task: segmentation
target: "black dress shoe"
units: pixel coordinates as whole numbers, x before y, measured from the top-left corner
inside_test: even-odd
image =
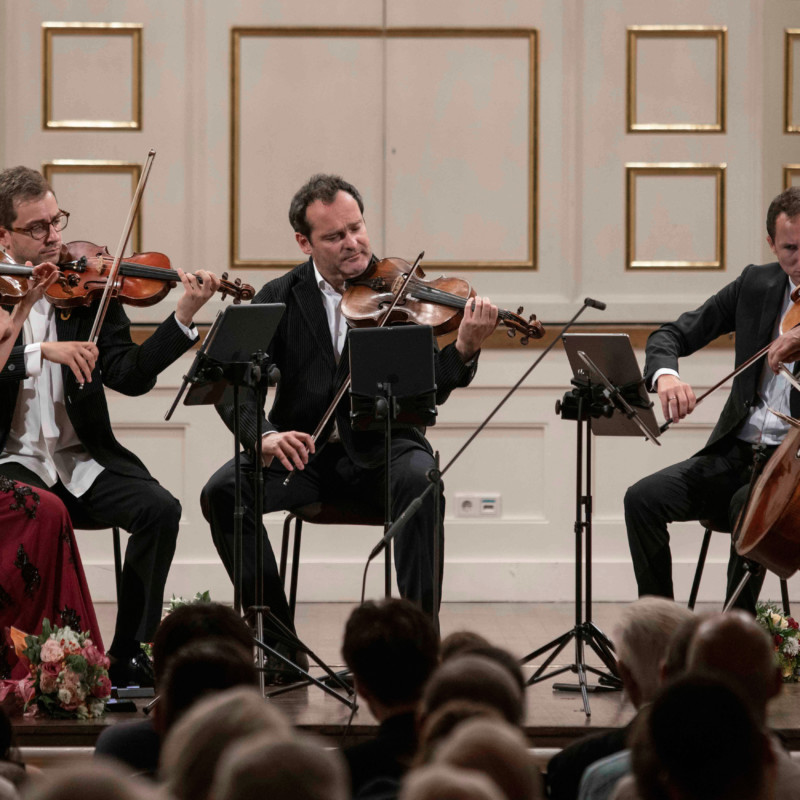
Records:
[[[151,659],[140,649],[136,654],[126,659],[120,659],[111,664],[108,671],[110,680],[113,687],[120,688],[132,686],[149,687],[154,687],[154,673]]]

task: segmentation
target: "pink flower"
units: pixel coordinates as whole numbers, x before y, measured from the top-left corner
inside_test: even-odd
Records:
[[[60,662],[64,657],[64,651],[60,644],[55,639],[48,639],[43,645],[41,649],[41,660],[44,662]]]
[[[43,694],[49,694],[53,692],[57,689],[57,673],[55,676],[42,670],[40,677],[40,689]]]
[[[93,687],[92,688],[92,695],[97,698],[106,698],[110,696],[111,690],[111,683],[109,677],[102,675],[97,678]]]
[[[41,664],[40,669],[40,675],[46,674],[53,677],[57,677],[61,670],[62,666],[60,662],[47,662]]]
[[[91,643],[88,643],[84,648],[82,655],[83,655],[90,666],[101,666],[105,669],[108,669],[109,665],[109,659],[105,656],[101,650]]]

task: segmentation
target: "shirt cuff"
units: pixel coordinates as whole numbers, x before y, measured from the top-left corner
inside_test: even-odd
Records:
[[[30,377],[38,377],[42,372],[42,364],[41,343],[27,344],[24,349],[24,358],[26,375]]]
[[[663,375],[671,375],[680,378],[679,374],[676,370],[669,368],[661,368],[655,372],[651,380],[651,387],[654,392],[657,388],[657,382],[659,378]]]
[[[191,327],[187,327],[177,319],[177,316],[175,316],[175,321],[181,330],[191,341],[195,341],[199,335],[197,328],[193,326]]]

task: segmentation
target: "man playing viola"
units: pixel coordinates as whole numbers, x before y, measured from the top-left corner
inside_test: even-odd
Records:
[[[317,501],[364,510],[382,517],[383,436],[350,430],[348,397],[344,398],[315,446],[312,434],[348,373],[347,323],[339,310],[346,280],[362,275],[374,259],[363,215],[363,202],[356,188],[335,175],[315,175],[295,194],[288,213],[299,247],[309,260],[264,286],[252,302],[285,302],[286,310],[268,350],[280,373],[280,381],[268,420],[261,409],[245,404],[241,415],[246,464],[252,464],[251,454],[259,448],[265,467],[264,512],[296,508]],[[435,359],[437,402],[442,404],[454,388],[468,385],[474,376],[479,348],[497,325],[498,309],[487,298],[477,298],[466,307],[455,342],[437,351]],[[432,497],[396,538],[396,569],[399,591],[431,614],[439,611],[433,608],[433,573],[431,536],[434,526]],[[394,520],[428,485],[426,474],[434,464],[431,447],[419,430],[404,430],[393,433],[391,453],[392,513]],[[211,526],[213,539],[229,574],[233,576],[233,461],[214,474],[204,489],[201,506]],[[272,549],[266,540],[262,566],[265,603],[286,626],[293,627]],[[244,530],[243,605],[252,605],[256,572],[253,521],[246,516]],[[259,445],[255,440],[255,415],[261,413],[264,435]],[[251,480],[244,480],[244,505],[252,509]],[[232,427],[232,406],[218,409],[228,427]],[[288,485],[283,485],[288,471],[296,472]]]
[[[747,497],[755,444],[764,444],[768,456],[781,443],[789,426],[769,409],[800,418],[800,395],[779,372],[782,362],[791,370],[800,354],[800,327],[779,336],[780,323],[792,303],[790,295],[800,283],[800,187],[791,187],[773,199],[766,216],[767,241],[778,262],[745,268],[741,275],[698,308],[659,328],[649,337],[646,350],[645,379],[650,390],[657,390],[665,418],[677,422],[695,409],[695,392],[678,375],[678,358],[693,353],[721,335],[735,331],[737,365],[771,343],[765,362],[758,361],[735,378],[730,395],[706,446],[694,456],[643,479],[629,489],[625,498],[626,525],[639,594],[673,596],[668,526],[669,522],[706,519],[725,524],[732,531]],[[752,577],[735,604],[754,613],[763,578]],[[745,570],[732,544],[728,570],[727,596],[731,597]]]
[[[157,375],[190,348],[197,337],[192,318],[220,285],[214,274],[199,270],[197,277],[180,273],[185,292],[172,313],[141,346],[131,341],[129,320],[120,303],[112,299],[96,345],[87,341],[96,314],[94,306],[59,313],[44,297],[36,302],[0,376],[0,474],[53,492],[64,502],[76,528],[120,526],[131,534],[125,555],[115,631],[109,654],[112,660],[111,679],[117,686],[153,680],[140,642],[150,642],[161,617],[164,587],[175,548],[181,511],[180,503],[151,476],[142,462],[115,439],[111,425],[103,386],[131,396],[143,395],[155,385]],[[23,166],[0,171],[0,246],[15,263],[57,262],[69,214],[60,209],[52,190],[41,174]]]

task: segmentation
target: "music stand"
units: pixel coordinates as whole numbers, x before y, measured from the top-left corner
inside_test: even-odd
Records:
[[[564,334],[562,338],[573,373],[573,387],[556,406],[556,411],[565,419],[577,421],[575,520],[575,624],[573,628],[522,659],[523,664],[552,651],[526,684],[531,685],[568,671],[578,674],[578,685],[554,684],[554,690],[581,691],[586,716],[592,715],[587,692],[612,691],[621,688],[613,646],[609,639],[592,621],[592,552],[591,435],[644,435],[657,444],[658,426],[628,336],[624,334]],[[575,640],[575,661],[571,664],[543,673],[571,640]],[[585,664],[584,645],[588,645],[598,656],[609,672]],[[600,677],[597,685],[587,684],[587,671]],[[584,494],[583,486],[584,474],[586,489]]]
[[[241,483],[242,478],[240,438],[241,427],[240,392],[242,388],[252,390],[256,409],[256,443],[261,441],[261,410],[265,404],[268,379],[268,357],[265,351],[275,332],[285,309],[283,303],[228,306],[216,319],[201,347],[166,417],[169,419],[185,391],[184,405],[233,404],[234,466],[234,608],[242,614],[243,528],[245,508],[242,502]],[[263,469],[258,453],[254,457],[254,499],[253,506],[256,577],[254,610],[256,623],[254,643],[257,647],[257,663],[262,693],[264,689],[264,653],[268,653],[302,675],[306,679],[353,709],[354,703],[323,684],[282,654],[264,642],[264,616],[270,621],[276,639],[292,648],[302,648],[330,675],[334,675],[331,669],[298,639],[263,603],[263,574],[262,570],[264,545],[261,523],[263,499]]]
[[[380,430],[384,431],[384,535],[392,524],[391,462],[392,429],[423,428],[434,424],[437,416],[434,365],[435,344],[432,327],[424,325],[353,329],[349,332],[351,424],[355,431]],[[439,523],[437,518],[433,547],[434,589],[434,610],[438,604],[439,544]],[[385,595],[391,596],[391,544],[387,543],[387,553],[385,565]]]

